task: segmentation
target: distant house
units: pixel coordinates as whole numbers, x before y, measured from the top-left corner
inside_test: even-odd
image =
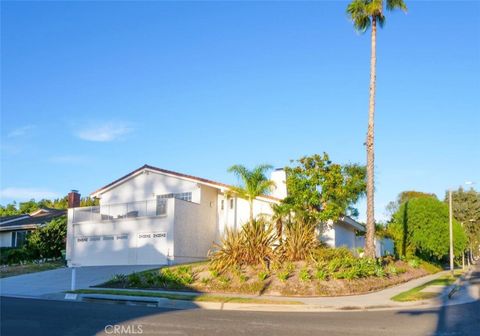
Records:
[[[92,207],[79,207],[80,195],[76,192],[69,193],[69,202],[67,236],[67,260],[69,265],[138,265],[179,263],[205,259],[213,243],[219,240],[227,228],[239,228],[249,219],[249,207],[248,202],[231,193],[232,185],[145,165],[93,192],[91,196],[99,199],[100,205]],[[355,247],[355,233],[359,230],[364,230],[363,226],[347,216],[336,223],[330,223],[321,238],[332,247],[339,246]],[[276,184],[276,188],[271,195],[258,196],[253,203],[254,216],[272,214],[272,204],[278,204],[287,194],[284,171],[280,169],[273,172],[271,178]]]
[[[66,210],[62,210],[46,208],[42,208],[30,214],[17,215],[13,216],[0,217],[0,247],[20,247],[24,245],[27,235],[38,228],[57,218],[66,215]]]

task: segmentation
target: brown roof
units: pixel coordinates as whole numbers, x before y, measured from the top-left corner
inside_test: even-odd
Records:
[[[145,169],[147,169],[158,172],[179,177],[193,180],[197,181],[201,183],[214,185],[220,187],[231,188],[234,186],[211,180],[190,175],[176,172],[156,167],[145,164],[145,165],[129,173],[124,176],[117,179],[101,188],[100,188],[95,191],[91,193],[91,195],[95,194],[116,184],[123,180],[128,178]],[[268,195],[264,195],[260,196],[260,197],[278,201],[281,199]]]

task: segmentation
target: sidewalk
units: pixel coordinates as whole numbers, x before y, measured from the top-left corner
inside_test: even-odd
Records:
[[[459,292],[449,301],[448,294],[453,286],[447,286],[439,297],[429,300],[406,302],[396,302],[389,299],[400,293],[421,285],[449,273],[448,271],[444,271],[420,278],[389,288],[376,292],[362,295],[334,297],[299,297],[265,296],[238,294],[208,293],[217,296],[224,296],[228,297],[261,299],[302,302],[303,305],[243,303],[196,302],[180,300],[171,300],[163,298],[147,298],[155,303],[158,307],[174,309],[191,309],[200,308],[205,309],[228,310],[273,311],[307,312],[365,310],[407,309],[418,308],[430,308],[448,305],[461,304],[477,300],[478,296],[467,281]],[[146,297],[141,297],[100,294],[79,294],[78,300],[86,297],[113,300],[145,301]],[[178,294],[179,292],[170,291],[136,290],[136,291]],[[200,293],[188,292],[181,292],[181,294],[197,295]]]

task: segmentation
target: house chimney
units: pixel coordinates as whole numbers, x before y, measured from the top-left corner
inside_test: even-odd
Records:
[[[80,207],[80,199],[81,197],[78,191],[79,190],[72,190],[72,191],[68,193],[68,208]]]
[[[280,199],[284,199],[287,195],[286,180],[286,174],[284,168],[280,168],[275,170],[271,173],[270,180],[271,180],[275,183],[275,187],[273,189],[271,194],[272,196]]]

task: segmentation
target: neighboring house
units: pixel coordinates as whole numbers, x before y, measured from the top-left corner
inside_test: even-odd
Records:
[[[17,215],[15,216],[0,217],[0,247],[20,247],[24,245],[27,235],[38,228],[57,218],[66,215],[66,210],[62,210],[46,208],[42,208],[30,214]]]
[[[145,165],[92,193],[92,197],[99,198],[100,205],[93,207],[79,207],[80,195],[75,190],[69,194],[69,203],[67,235],[67,260],[69,266],[153,264],[172,264],[205,259],[212,244],[220,239],[226,228],[239,228],[249,219],[249,205],[247,201],[232,194],[230,185]],[[336,224],[330,223],[324,234],[325,242],[331,246],[340,246],[355,247],[355,230],[363,230],[363,226],[346,216]],[[254,215],[272,215],[271,205],[278,203],[286,196],[285,175],[284,170],[275,170],[270,177],[277,185],[271,196],[258,196],[254,202]]]

